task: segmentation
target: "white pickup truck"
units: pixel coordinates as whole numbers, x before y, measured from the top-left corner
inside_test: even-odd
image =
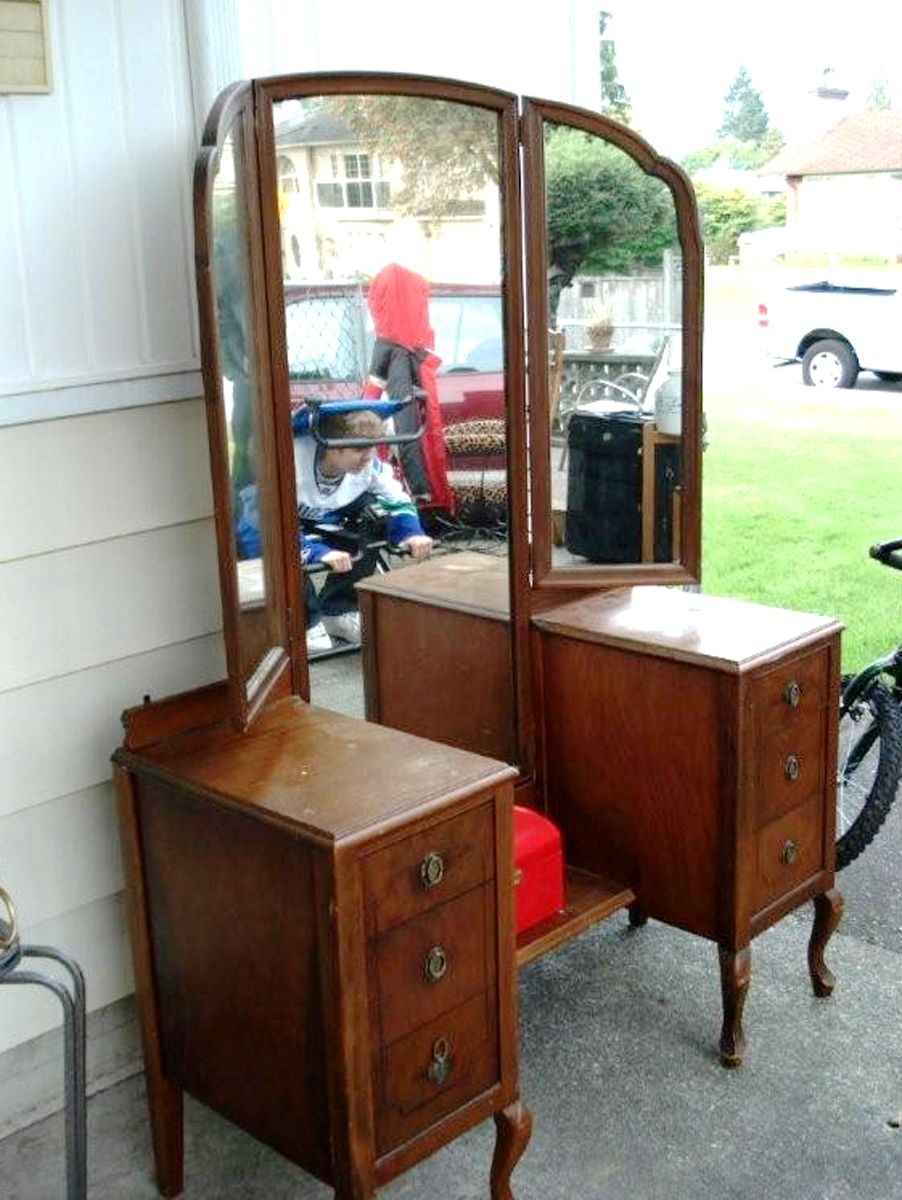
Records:
[[[853,387],[860,371],[871,370],[882,380],[902,381],[902,289],[866,286],[848,286],[822,281],[786,288],[758,307],[758,324],[766,333],[768,354],[777,363],[801,361],[803,382],[808,385],[836,388]]]

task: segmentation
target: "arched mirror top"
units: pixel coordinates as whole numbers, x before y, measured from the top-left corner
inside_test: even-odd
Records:
[[[694,195],[684,172],[629,128],[590,112],[539,100],[527,100],[523,115],[527,290],[531,353],[529,381],[533,582],[541,588],[587,588],[637,583],[684,583],[698,580],[700,561],[701,346],[701,246]]]

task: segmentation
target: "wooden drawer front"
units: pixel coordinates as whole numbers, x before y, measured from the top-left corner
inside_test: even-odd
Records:
[[[393,930],[373,944],[380,1044],[388,1045],[477,994],[494,988],[494,893],[492,885],[484,885]]]
[[[758,910],[782,896],[823,867],[823,808],[819,799],[802,805],[762,828],[758,836],[758,854],[754,906]]]
[[[363,872],[369,935],[377,934],[465,892],[494,877],[494,804],[486,803],[369,855],[364,861]]]
[[[752,702],[756,712],[760,734],[766,736],[768,732],[781,727],[791,727],[805,723],[824,708],[827,701],[828,671],[828,648],[821,648],[814,652],[778,665],[759,676],[751,684]]]
[[[761,827],[823,793],[824,787],[828,657],[824,650],[769,671],[753,683],[756,741],[754,750],[756,761],[757,823]]]
[[[823,796],[825,764],[825,726],[823,713],[816,713],[804,723],[792,723],[792,728],[773,731],[770,737],[761,739],[756,748],[758,771],[758,799],[757,816],[760,827],[807,801]]]
[[[380,1052],[376,1067],[376,1120],[378,1153],[382,1154],[405,1141],[444,1115],[484,1092],[498,1081],[500,1073],[494,993],[482,993]]]

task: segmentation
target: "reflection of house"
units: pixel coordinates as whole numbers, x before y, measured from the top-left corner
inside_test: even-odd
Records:
[[[784,176],[787,185],[786,248],[807,253],[825,252],[902,259],[902,113],[873,109],[845,118],[819,140],[787,147],[762,168],[761,174]]]
[[[370,277],[390,261],[407,263],[431,277],[449,282],[497,282],[501,275],[497,252],[499,233],[497,186],[487,183],[481,194],[460,203],[453,214],[436,217],[401,215],[392,204],[404,185],[401,165],[373,144],[364,143],[334,114],[321,107],[280,121],[277,132],[280,211],[283,229],[283,268],[287,278],[311,280],[353,277],[362,271]]]

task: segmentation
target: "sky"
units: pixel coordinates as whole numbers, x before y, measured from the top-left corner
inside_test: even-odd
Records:
[[[902,7],[897,0],[858,0],[853,4],[830,0],[759,0],[742,6],[718,0],[602,0],[598,7],[612,14],[605,34],[614,40],[618,73],[631,101],[634,127],[662,153],[676,159],[714,139],[724,116],[726,94],[742,66],[747,68],[753,87],[760,93],[771,122],[789,142],[804,138],[812,121],[827,113],[823,132],[849,112],[864,109],[875,78],[881,75],[896,107],[902,108]],[[850,90],[847,108],[831,118],[836,109],[829,101],[815,101],[807,94],[820,84],[825,68],[833,68],[835,81]]]

